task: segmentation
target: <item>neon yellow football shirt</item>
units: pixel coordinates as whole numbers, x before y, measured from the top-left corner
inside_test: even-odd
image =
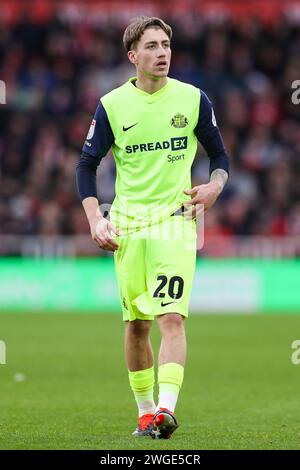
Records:
[[[137,77],[132,77],[128,82],[110,92],[101,98],[101,102],[106,112],[114,138],[112,150],[116,163],[116,195],[111,210],[111,219],[121,230],[126,228],[135,230],[142,226],[152,224],[163,219],[180,207],[183,203],[191,198],[182,192],[191,186],[191,168],[197,149],[197,140],[194,130],[199,117],[200,94],[198,88],[171,78],[167,78],[167,84],[155,93],[150,94],[138,88],[133,84]]]

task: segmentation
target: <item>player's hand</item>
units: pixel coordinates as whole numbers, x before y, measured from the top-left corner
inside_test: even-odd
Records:
[[[204,213],[213,206],[215,202],[221,191],[219,184],[213,181],[209,182],[209,183],[196,186],[191,189],[183,191],[186,194],[192,196],[191,200],[184,203],[186,210],[185,214],[186,218],[195,218],[199,216],[203,216]]]
[[[116,235],[120,235],[119,230],[109,221],[103,217],[97,217],[90,222],[90,227],[92,238],[97,244],[101,248],[108,251],[115,251],[120,247],[112,237],[111,232],[115,233]]]

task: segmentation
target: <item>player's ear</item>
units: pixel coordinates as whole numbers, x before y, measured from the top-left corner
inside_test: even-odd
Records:
[[[134,50],[129,50],[127,54],[128,58],[132,64],[136,65],[137,63],[136,54]]]

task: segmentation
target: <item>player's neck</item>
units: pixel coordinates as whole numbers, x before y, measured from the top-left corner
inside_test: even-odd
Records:
[[[138,88],[146,92],[147,93],[152,94],[156,92],[162,88],[167,84],[168,78],[166,77],[162,77],[158,79],[153,79],[149,77],[141,76],[138,75],[135,85]]]

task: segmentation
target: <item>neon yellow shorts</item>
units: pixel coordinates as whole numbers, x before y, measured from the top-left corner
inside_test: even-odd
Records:
[[[173,312],[188,317],[189,304],[193,278],[195,269],[196,251],[196,221],[189,221],[179,214],[169,217],[161,222],[145,228],[126,236],[115,237],[120,247],[114,254],[116,271],[124,321],[132,321],[136,319],[147,320],[153,320],[155,316]]]

